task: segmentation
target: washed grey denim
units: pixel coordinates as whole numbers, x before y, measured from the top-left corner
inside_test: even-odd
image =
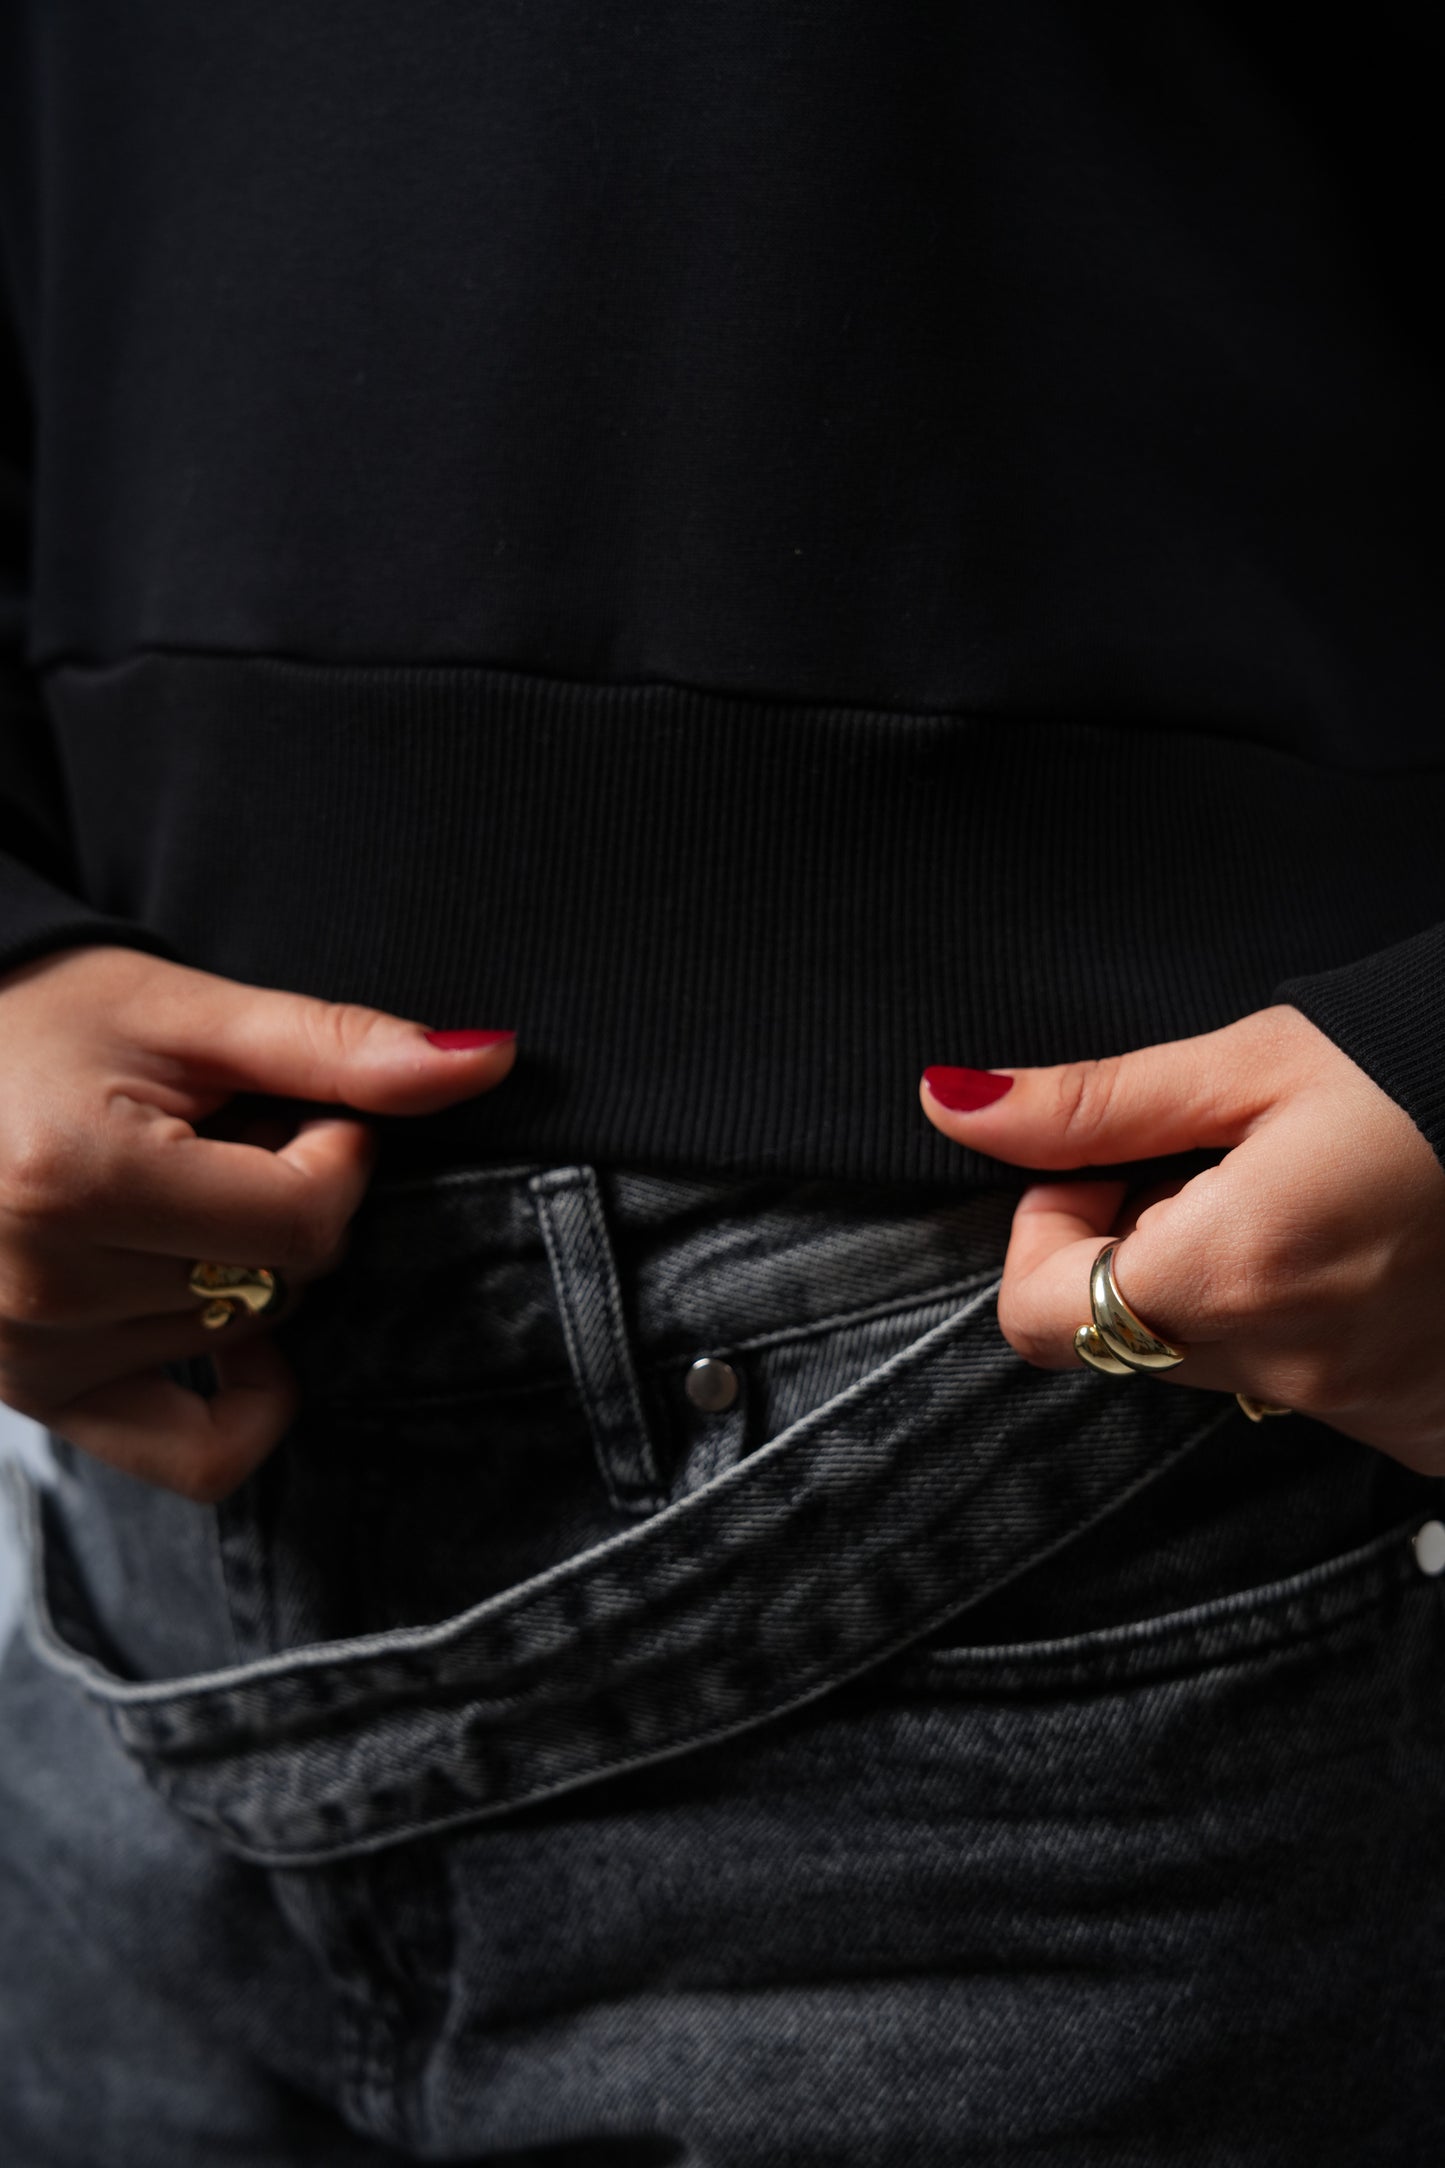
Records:
[[[744,2168],[865,2164],[1416,2164],[1436,2155],[1445,2103],[1445,1589],[1418,1531],[1445,1512],[1445,1487],[1302,1417],[1250,1425],[1230,1397],[1161,1380],[1039,1370],[1008,1348],[994,1314],[1013,1201],[1006,1193],[787,1179],[724,1181],[588,1166],[483,1166],[374,1184],[343,1263],[278,1331],[302,1381],[302,1414],[266,1467],[217,1510],[144,1487],[55,1441],[56,1487],[16,1486],[30,1564],[26,1622],[0,1667],[0,2158],[11,2168],[274,2168],[403,2160]]]

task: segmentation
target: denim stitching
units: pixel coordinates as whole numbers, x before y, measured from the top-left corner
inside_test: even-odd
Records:
[[[871,1305],[828,1312],[804,1323],[730,1341],[726,1348],[704,1345],[686,1354],[659,1357],[635,1364],[639,1377],[671,1381],[702,1353],[746,1354],[804,1342],[852,1326],[922,1314],[942,1303],[967,1297],[986,1279],[998,1280],[996,1266]],[[352,1395],[314,1393],[306,1412],[325,1420],[344,1415],[353,1419],[379,1412],[458,1411],[572,1391],[577,1382],[572,1371],[541,1379],[508,1384],[485,1384],[454,1391],[411,1389],[391,1395],[372,1389]]]
[[[595,1171],[589,1167],[550,1169],[529,1182],[546,1247],[569,1356],[590,1427],[600,1472],[613,1506],[620,1511],[652,1513],[662,1504],[662,1483],[636,1379],[611,1242],[603,1216]],[[580,1286],[589,1272],[600,1281],[601,1323],[583,1316],[579,1306]],[[606,1405],[599,1390],[598,1369],[605,1366],[612,1391],[624,1399],[627,1412],[620,1423]],[[581,1230],[567,1222],[581,1219]],[[577,1253],[585,1243],[585,1258]]]
[[[282,1845],[256,1843],[229,1824],[224,1814],[197,1801],[181,1799],[177,1810],[224,1838],[237,1856],[262,1865],[304,1868],[360,1856],[486,1821],[494,1821],[605,1780],[659,1764],[743,1735],[794,1711],[888,1663],[951,1614],[947,1608],[843,1672],[832,1673],[783,1699],[751,1710],[744,1718],[632,1756],[603,1762],[500,1802],[470,1805],[451,1814],[425,1818],[318,1847],[290,1849]],[[1347,1588],[1358,1577],[1358,1599],[1350,1610],[1340,1610],[1317,1630],[1320,1639],[1354,1624],[1395,1588],[1408,1585],[1415,1576],[1402,1560],[1405,1541],[1419,1516],[1415,1515],[1359,1550],[1308,1573],[1338,1571]],[[147,1780],[170,1802],[183,1791],[184,1779],[161,1767],[146,1767]],[[130,1754],[113,1707],[105,1712],[121,1750]],[[1392,1569],[1389,1552],[1399,1545],[1402,1551]]]

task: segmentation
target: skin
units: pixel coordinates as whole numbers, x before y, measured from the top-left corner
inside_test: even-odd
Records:
[[[349,1223],[367,1188],[378,1145],[365,1114],[425,1115],[495,1087],[512,1069],[515,1042],[465,1052],[432,1047],[421,1024],[365,1008],[267,990],[99,943],[43,958],[0,977],[0,1401],[131,1474],[206,1504],[229,1494],[276,1445],[297,1412],[297,1385],[270,1332],[344,1256]],[[198,1322],[204,1303],[185,1284],[193,1260],[279,1267],[290,1290],[285,1308],[209,1331]],[[209,1400],[168,1379],[159,1365],[202,1354],[212,1358],[221,1390]],[[236,1093],[338,1105],[345,1113],[236,1109]]]
[[[422,1024],[366,1008],[260,989],[127,950],[94,944],[41,959],[0,977],[0,1400],[129,1473],[205,1503],[227,1496],[276,1445],[296,1415],[296,1384],[270,1332],[340,1260],[377,1153],[367,1114],[424,1115],[493,1088],[511,1072],[515,1043],[462,1052],[430,1046]],[[1115,1279],[1132,1307],[1187,1354],[1179,1366],[1123,1390],[1184,1384],[1282,1402],[1429,1475],[1445,1474],[1445,1170],[1409,1116],[1297,1010],[1278,1004],[1212,1032],[1104,1059],[1014,1071],[1005,1097],[969,1114],[946,1109],[920,1081],[923,1113],[949,1138],[1032,1170],[1088,1169],[1201,1146],[1227,1148],[1220,1163],[1191,1178],[1134,1190],[1116,1179],[1031,1183],[1017,1204],[998,1303],[1000,1330],[1022,1358],[1046,1370],[1082,1367],[1072,1335],[1088,1314],[1088,1270],[1103,1240],[1116,1236]],[[278,1266],[291,1289],[284,1311],[207,1332],[185,1274],[199,1258]],[[211,1357],[222,1389],[209,1401],[178,1386],[158,1366],[198,1354]],[[246,1110],[237,1093],[339,1107],[337,1114]]]
[[[1260,1397],[1306,1414],[1426,1475],[1445,1475],[1445,1168],[1406,1112],[1299,1011],[1281,1003],[1217,1030],[1099,1060],[1000,1071],[1016,1081],[995,1104],[970,1112],[948,1111],[920,1079],[922,1110],[945,1136],[1001,1160],[1045,1171],[1114,1165],[1196,1147],[1228,1147],[1221,1162],[1190,1178],[1132,1191],[1120,1180],[1034,1181],[1023,1191],[1015,1212],[998,1303],[999,1328],[1025,1360],[1050,1371],[1084,1366],[1073,1346],[1074,1329],[1089,1318],[1088,1272],[1105,1239],[1121,1237],[1113,1266],[1120,1293],[1153,1330],[1187,1351],[1181,1364],[1147,1378],[1117,1381],[1119,1391],[1183,1385]]]

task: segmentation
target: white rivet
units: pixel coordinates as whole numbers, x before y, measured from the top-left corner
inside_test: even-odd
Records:
[[[1417,1565],[1424,1574],[1434,1577],[1445,1571],[1445,1523],[1437,1519],[1430,1519],[1422,1524],[1411,1539]]]
[[[730,1407],[737,1399],[740,1387],[737,1373],[729,1363],[717,1357],[700,1357],[692,1364],[684,1380],[684,1388],[690,1400],[698,1407],[708,1412],[720,1412]]]

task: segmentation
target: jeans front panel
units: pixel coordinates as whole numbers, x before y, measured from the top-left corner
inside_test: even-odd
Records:
[[[786,1185],[742,1199],[627,1174],[581,1185],[585,1211],[557,1213],[559,1170],[501,1169],[383,1188],[358,1216],[348,1260],[281,1335],[301,1374],[305,1417],[223,1517],[225,1567],[241,1664],[201,1678],[129,1680],[115,1676],[54,1529],[46,1648],[109,1707],[118,1734],[171,1801],[252,1858],[317,1860],[491,1815],[774,1718],[888,1656],[1055,1552],[1231,1418],[1228,1399],[1185,1388],[1141,1400],[1091,1372],[1044,1373],[1022,1362],[1000,1337],[992,1308],[1007,1225],[1002,1199],[979,1194],[920,1202],[905,1189],[840,1217],[826,1185]],[[753,1382],[734,1407],[730,1452],[707,1440],[703,1475],[678,1417],[705,1318],[707,1350]],[[645,1514],[608,1471],[628,1404],[646,1426],[629,1459],[671,1494]],[[584,1331],[577,1303],[590,1271],[599,1302]]]
[[[168,1981],[197,1974],[194,2022],[245,2060],[215,2083],[236,2159],[278,2164],[364,2157],[765,2165],[1014,2159],[1038,2164],[1399,2163],[1422,2157],[1445,2080],[1433,2010],[1445,1964],[1445,1901],[1419,1866],[1445,1843],[1445,1581],[1421,1573],[1409,1537],[1443,1489],[1312,1423],[1247,1424],[1224,1396],[1027,1366],[1002,1342],[992,1310],[1011,1209],[1002,1199],[790,1183],[723,1186],[620,1170],[481,1169],[370,1199],[346,1263],[287,1330],[307,1412],[268,1469],[165,1571],[174,1504],[72,1466],[54,1503],[32,1643],[4,1688],[26,1698],[37,1766],[0,1772],[7,1846],[28,1893],[76,1888],[118,1971],[156,1984],[154,2049],[126,2066],[153,2119],[146,2168],[198,2158],[201,2107],[165,2088],[166,2053],[191,2068]],[[16,2023],[67,2035],[66,1978],[35,1965]],[[736,1398],[706,1409],[686,1389],[699,1355],[731,1366]],[[330,2130],[260,2081],[267,2070],[335,2110]],[[643,1509],[617,1482],[650,1455],[662,1496]],[[601,1208],[610,1271],[586,1293]],[[625,1440],[617,1409],[634,1397],[646,1434]],[[579,1217],[538,1212],[538,1178]]]
[[[1130,1625],[1013,1651],[908,1652],[778,1725],[456,1840],[450,1852],[454,1991],[425,2106],[435,2141],[459,2157],[483,2097],[498,2146],[536,2138],[538,2101],[547,2101],[549,2133],[644,2130],[674,2137],[677,2161],[770,2163],[1015,2161],[1057,2168],[1413,2165],[1433,2154],[1445,2071],[1438,2021],[1445,1899],[1426,1863],[1445,1836],[1445,1602],[1389,1533],[1350,1556],[1189,1611],[1152,1633]]]

